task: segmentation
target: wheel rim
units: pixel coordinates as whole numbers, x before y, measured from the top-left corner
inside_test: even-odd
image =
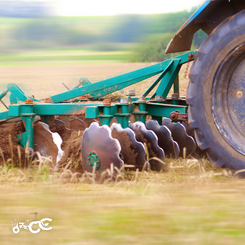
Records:
[[[245,151],[244,147],[245,143],[245,118],[244,114],[245,108],[245,90],[244,86],[245,82],[245,43],[242,43],[234,48],[222,61],[219,66],[214,77],[211,94],[211,105],[213,118],[217,128],[219,132],[229,145],[233,147],[237,151],[245,156]]]

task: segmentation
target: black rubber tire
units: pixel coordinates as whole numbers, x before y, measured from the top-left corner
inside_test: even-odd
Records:
[[[189,76],[190,80],[187,91],[187,101],[189,105],[189,122],[195,130],[195,137],[199,147],[203,150],[207,150],[207,154],[210,159],[216,166],[229,168],[233,170],[238,170],[245,169],[245,116],[244,112],[245,96],[245,11],[242,11],[237,14],[227,19],[218,26],[201,45],[191,68]],[[240,109],[235,113],[233,110]],[[234,90],[239,86],[239,90]],[[242,78],[238,81],[237,82],[237,78]]]

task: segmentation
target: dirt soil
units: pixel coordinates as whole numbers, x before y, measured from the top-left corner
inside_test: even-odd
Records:
[[[112,130],[112,137],[118,139],[120,143],[121,147],[122,148],[121,153],[123,157],[123,160],[128,164],[135,165],[135,166],[137,165],[136,158],[138,154],[133,148],[132,142],[131,141],[127,133],[122,131],[123,132],[118,132],[119,131],[115,130],[116,129]],[[133,156],[135,157],[132,157]]]
[[[25,160],[25,149],[19,146],[18,143],[17,135],[24,131],[23,123],[19,122],[8,122],[4,123],[0,123],[0,164],[3,167],[4,163],[8,165],[14,163],[15,166],[24,166]]]
[[[22,122],[8,122],[0,124],[0,166],[3,166],[5,164],[10,165],[8,164],[14,163],[14,166],[19,167],[27,167],[28,158],[24,148],[20,147],[18,143],[17,135],[24,132],[24,127]],[[62,149],[65,153],[63,157],[60,161],[59,164],[60,169],[65,168],[69,169],[73,172],[77,172],[82,173],[84,172],[82,165],[81,154],[81,149],[82,137],[83,131],[79,131],[71,130],[71,134],[69,139],[62,144]],[[39,144],[43,140],[39,134]],[[41,130],[35,127],[34,134],[36,130]],[[49,149],[48,152],[52,151],[52,149]],[[53,151],[57,150],[55,148]]]
[[[81,148],[83,131],[78,131],[72,130],[70,138],[68,141],[64,142],[64,144],[63,148],[64,154],[62,158],[59,163],[59,169],[61,170],[64,168],[70,169],[73,172],[83,173],[84,171],[82,163],[81,154]]]

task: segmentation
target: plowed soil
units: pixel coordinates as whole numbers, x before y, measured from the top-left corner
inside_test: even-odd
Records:
[[[60,170],[64,168],[70,169],[72,172],[76,172],[83,173],[84,171],[82,163],[81,154],[82,134],[84,133],[81,131],[77,131],[73,130],[71,133],[70,139],[68,141],[64,142],[63,151],[64,149],[64,154],[62,158],[59,163],[59,168]]]
[[[17,135],[22,132],[24,131],[23,124],[19,122],[16,122],[12,123],[4,123],[0,124],[0,165],[2,166],[5,164],[9,165],[10,164],[14,163],[15,166],[24,166],[25,160],[25,149],[19,146],[18,144]]]

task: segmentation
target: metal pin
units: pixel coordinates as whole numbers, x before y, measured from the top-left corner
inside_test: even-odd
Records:
[[[4,105],[7,110],[9,109],[7,105],[1,100],[0,100],[3,105]]]

